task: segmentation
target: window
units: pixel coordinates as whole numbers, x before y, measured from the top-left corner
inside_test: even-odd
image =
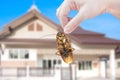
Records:
[[[41,25],[37,23],[36,28],[37,26],[37,31],[42,31],[42,26]]]
[[[51,62],[52,64],[51,60],[48,60],[48,68],[51,69],[52,67],[52,65]]]
[[[36,23],[33,23],[29,25],[28,26],[28,31],[42,31],[42,25],[39,25],[41,24],[34,22]]]
[[[92,61],[88,61],[88,69],[92,69]]]
[[[12,59],[29,59],[29,51],[24,49],[10,49],[9,52],[9,58]]]
[[[50,69],[55,67],[55,65],[60,65],[61,64],[61,60],[53,59],[55,60],[49,60],[51,59],[47,60],[45,58],[42,62],[43,66],[43,68],[47,68]]]
[[[53,65],[57,64],[56,63],[56,60],[53,60]]]
[[[17,59],[18,57],[18,51],[13,49],[11,50],[9,50],[9,58],[12,59]]]
[[[117,67],[120,68],[120,61],[118,62],[117,63]]]
[[[23,50],[25,49],[21,50],[20,51],[20,58],[23,59],[28,59],[29,58],[29,54],[28,50]]]
[[[43,60],[43,68],[47,68],[47,61],[45,60]]]
[[[61,60],[58,60],[58,64],[61,64]]]
[[[79,68],[78,66],[79,70],[82,70],[82,65],[80,61],[79,63]]]
[[[79,61],[78,64],[78,69],[81,70],[91,70],[92,68],[92,61]]]
[[[34,23],[33,23],[29,25],[28,28],[29,31],[34,31]]]
[[[60,65],[61,64],[61,60],[59,60],[55,59],[54,61],[53,59],[53,65],[55,66],[56,65]]]

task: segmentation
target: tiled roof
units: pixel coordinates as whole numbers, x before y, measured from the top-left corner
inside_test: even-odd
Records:
[[[100,37],[102,36],[98,37],[100,36],[95,36],[95,37],[91,35],[92,36],[87,37],[89,36],[84,37],[86,36],[82,37],[84,36],[79,36],[73,35],[72,37],[78,42],[81,44],[103,44],[101,45],[105,44],[108,45],[106,44],[111,45],[120,45],[120,40],[117,40],[105,37],[106,36]]]
[[[106,37],[104,34],[99,33],[86,30],[85,30],[80,27],[78,27],[74,32],[70,34],[71,37],[79,43],[82,44],[100,44],[104,45],[102,44],[111,45],[120,45],[120,40],[118,40]]]

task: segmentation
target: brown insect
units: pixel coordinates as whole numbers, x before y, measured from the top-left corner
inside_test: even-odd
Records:
[[[58,32],[56,36],[57,48],[57,53],[56,54],[61,56],[62,58],[65,63],[69,63],[73,62],[74,58],[73,57],[73,52],[74,48],[72,48],[67,36],[64,34],[66,33]]]

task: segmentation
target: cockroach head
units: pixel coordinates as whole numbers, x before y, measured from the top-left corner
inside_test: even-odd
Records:
[[[62,37],[64,36],[64,33],[60,32],[59,33],[58,31],[57,36]]]

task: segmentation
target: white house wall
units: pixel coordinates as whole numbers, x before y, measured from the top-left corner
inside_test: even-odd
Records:
[[[92,61],[92,69],[90,70],[79,70],[78,63],[77,65],[76,70],[77,68],[77,77],[80,78],[85,78],[92,77],[96,77],[100,76],[99,72],[100,64],[99,57],[98,56],[90,55],[86,56],[88,55],[78,55],[78,54],[74,56],[75,62],[77,63],[80,61]],[[97,65],[95,68],[94,64],[98,64]]]

